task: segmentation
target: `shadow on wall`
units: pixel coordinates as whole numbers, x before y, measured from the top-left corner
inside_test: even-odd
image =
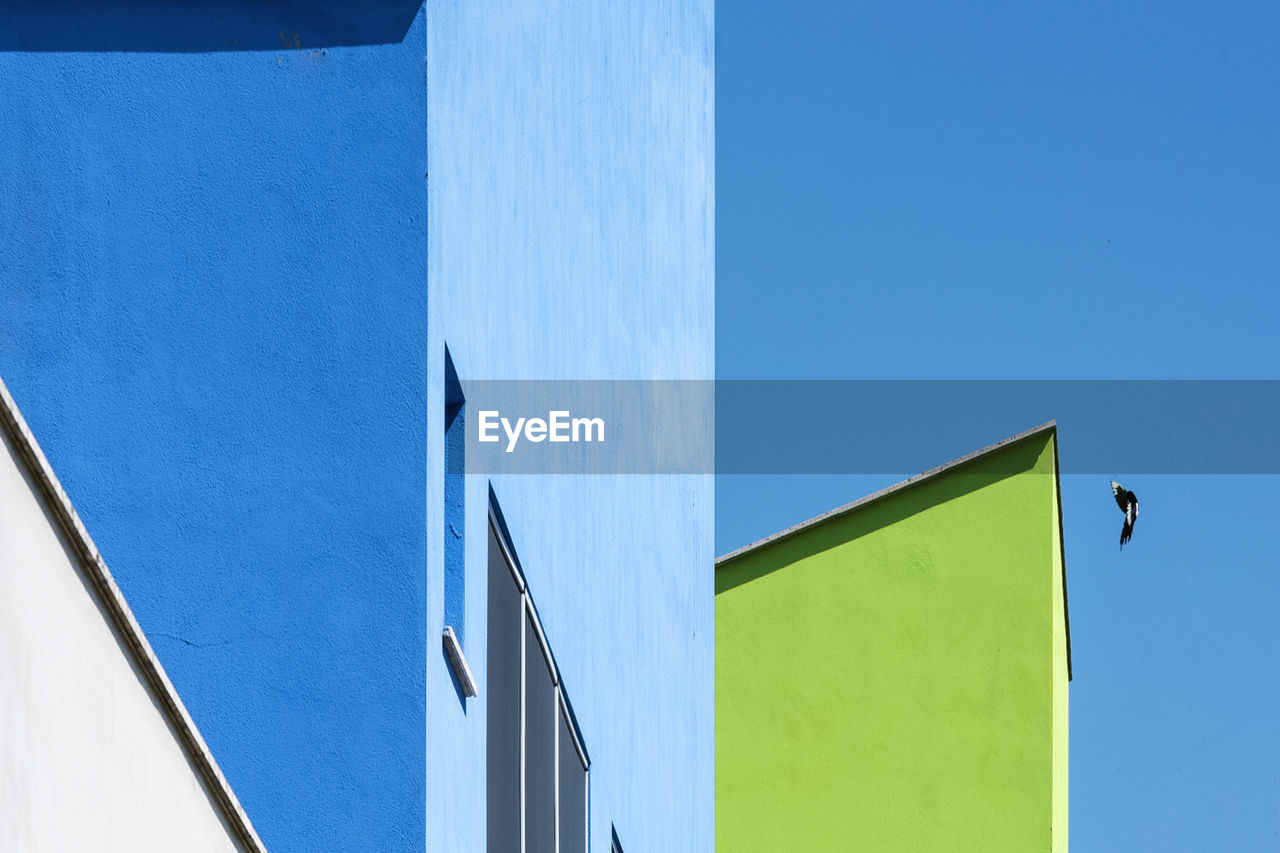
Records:
[[[47,52],[157,52],[168,53],[302,49],[395,43],[402,42],[423,0],[0,0],[0,51]]]
[[[1035,468],[1045,450],[1055,439],[1051,436],[1033,436],[989,456],[976,459],[942,475],[898,491],[818,525],[800,535],[787,538],[730,562],[715,571],[715,589],[718,594],[814,555],[846,543],[874,531],[894,524],[918,513]]]

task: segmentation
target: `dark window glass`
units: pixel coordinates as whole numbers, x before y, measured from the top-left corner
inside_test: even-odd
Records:
[[[551,655],[539,639],[537,621],[492,524],[488,536],[488,638],[486,684],[487,730],[487,820],[489,853],[512,853],[523,848],[524,853],[585,853],[587,847],[588,770],[575,742],[567,702],[554,682]]]
[[[509,853],[520,849],[520,753],[521,641],[525,623],[523,598],[492,530],[490,530],[488,545],[488,636],[486,693],[487,715],[487,836],[489,853]]]
[[[549,667],[531,621],[527,621],[525,629],[526,690],[525,697],[525,783],[526,805],[525,815],[526,837],[525,853],[555,853],[556,765],[555,739],[557,698]]]
[[[568,717],[562,705],[558,712],[559,740],[559,801],[560,853],[586,853],[586,771],[574,742]]]

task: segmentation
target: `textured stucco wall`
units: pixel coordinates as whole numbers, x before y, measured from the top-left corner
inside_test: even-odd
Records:
[[[11,29],[0,34],[0,185],[0,369],[260,835],[272,851],[483,849],[484,698],[460,702],[439,648],[444,619],[443,356],[447,342],[463,378],[710,378],[713,374],[713,4],[382,3],[197,0],[183,4],[89,0],[72,4],[6,3]],[[510,477],[494,482],[592,756],[592,849],[604,849],[613,824],[629,849],[706,850],[712,848],[712,480],[708,477]],[[484,684],[485,477],[473,477],[466,494],[465,648],[478,681]]]
[[[0,850],[33,853],[91,850],[106,853],[188,851],[195,853],[223,853],[240,850],[174,732],[94,594],[92,588],[4,430],[0,428],[0,686]]]
[[[1065,850],[1065,785],[1065,767],[1055,767],[1055,756],[1064,757],[1066,676],[1053,435],[1039,434],[720,566],[716,580],[717,843],[725,850],[1008,851]],[[1062,846],[1050,846],[1059,830]]]
[[[427,316],[426,19],[414,2],[67,2],[4,2],[0,15],[0,370],[189,710],[269,850],[421,850],[423,834]]]
[[[709,2],[541,3],[516,1],[495,3],[441,2],[429,7],[431,346],[433,388],[441,387],[446,342],[462,380],[712,378],[714,368],[713,223],[713,4]],[[713,483],[710,477],[506,476],[493,482],[591,756],[591,850],[607,850],[611,823],[628,850],[708,851],[713,845]],[[449,827],[431,850],[482,850],[484,783],[484,694],[461,707],[436,642],[428,652],[428,824]],[[485,476],[471,475],[468,495],[467,654],[480,684],[485,684]],[[433,542],[428,567],[428,636],[436,639],[443,625],[439,547]],[[441,527],[441,461],[434,443],[429,456],[431,531]],[[431,424],[442,418],[437,399],[429,399]]]
[[[575,4],[235,3],[116,2],[5,4],[12,27],[0,36],[1,91],[0,202],[0,369],[256,827],[271,850],[402,850],[479,848],[483,823],[483,700],[460,704],[438,648],[443,621],[443,346],[447,340],[466,378],[709,378],[713,371],[712,3]],[[511,478],[495,483],[592,754],[592,844],[603,847],[611,824],[635,848],[709,850],[712,812],[711,479],[632,478]],[[468,488],[465,648],[483,684],[484,477]],[[430,48],[430,222],[427,229],[427,43]]]

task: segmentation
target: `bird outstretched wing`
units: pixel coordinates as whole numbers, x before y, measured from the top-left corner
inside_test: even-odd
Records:
[[[1120,509],[1128,515],[1129,509],[1129,504],[1128,493],[1121,484],[1113,480],[1110,483],[1115,499]]]
[[[1121,549],[1131,538],[1134,524],[1138,515],[1138,506],[1135,494],[1131,491],[1127,490],[1116,481],[1109,481],[1117,504],[1124,514],[1125,518],[1120,539],[1120,545]]]

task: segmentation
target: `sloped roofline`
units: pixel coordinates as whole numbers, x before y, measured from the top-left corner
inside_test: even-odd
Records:
[[[717,570],[736,559],[789,538],[826,522],[846,515],[896,493],[937,477],[1027,439],[1043,435],[1055,436],[1054,469],[1054,483],[1058,511],[1057,518],[1062,575],[1068,681],[1072,678],[1070,630],[1066,575],[1065,540],[1062,529],[1062,508],[1058,454],[1056,444],[1057,424],[1055,419],[1018,433],[993,444],[972,452],[895,484],[777,532],[719,557],[714,561]]]
[[[43,453],[4,382],[0,378],[0,426],[9,437],[37,486],[47,507],[56,519],[99,601],[110,615],[113,625],[175,732],[188,758],[196,768],[236,840],[250,853],[266,853],[266,849],[165,672],[104,561]]]

